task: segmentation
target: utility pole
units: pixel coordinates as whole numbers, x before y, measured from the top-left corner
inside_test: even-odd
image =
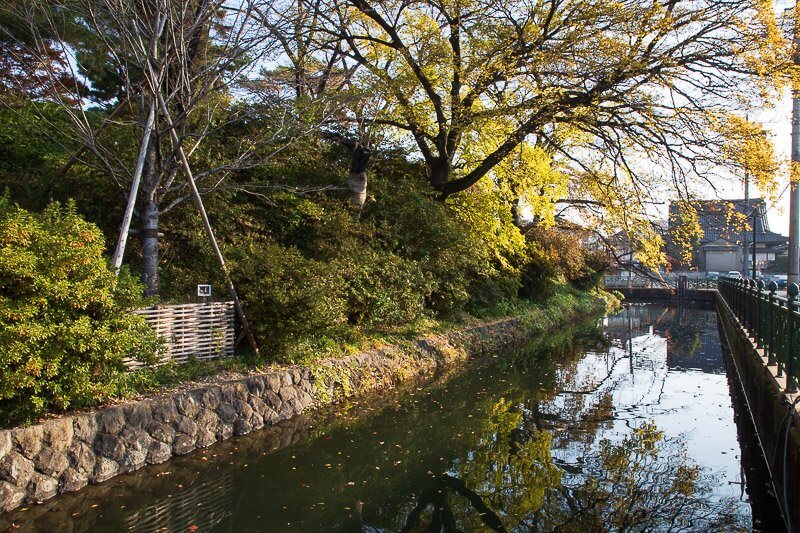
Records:
[[[747,278],[747,274],[749,267],[748,252],[749,254],[748,230],[746,226],[742,229],[742,267],[741,271],[743,276]],[[749,173],[745,167],[744,182],[745,210],[744,212],[746,222],[750,217],[751,212],[749,194]]]
[[[797,182],[793,177],[796,173],[790,170],[790,197],[789,230],[788,272],[788,284],[800,282],[800,189]],[[792,109],[792,137],[791,166],[800,165],[800,92],[795,84],[798,82],[793,82],[792,91],[793,104]],[[794,31],[794,40],[793,60],[796,65],[800,65],[800,33],[795,20]],[[795,5],[795,15],[798,9]]]
[[[752,278],[756,280],[757,266],[757,254],[756,250],[757,240],[756,233],[757,229],[756,225],[757,219],[758,214],[759,204],[756,204],[753,209],[752,214]]]

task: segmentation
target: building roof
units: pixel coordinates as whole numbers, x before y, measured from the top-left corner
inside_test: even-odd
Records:
[[[747,240],[752,241],[752,227],[755,220],[755,241],[770,246],[778,245],[787,242],[789,238],[774,232],[770,231],[766,214],[766,205],[763,199],[759,198],[746,199],[719,200],[702,200],[692,201],[691,205],[696,209],[699,223],[703,233],[698,246],[703,246],[712,244],[719,245],[721,240],[734,245],[742,245],[744,234],[740,224],[735,224],[733,220],[734,214],[743,215],[748,218],[747,235]],[[678,214],[679,203],[670,203],[670,215]]]

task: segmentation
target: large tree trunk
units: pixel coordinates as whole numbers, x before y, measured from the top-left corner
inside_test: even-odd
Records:
[[[151,194],[148,194],[145,200],[144,207],[142,213],[142,225],[140,233],[142,241],[143,263],[143,267],[142,280],[145,285],[145,295],[150,296],[157,295],[159,291],[159,278],[158,221],[159,217],[158,206]]]
[[[524,221],[522,217],[522,211],[521,198],[517,197],[511,204],[511,211],[514,223],[516,227],[520,229],[524,229]]]
[[[359,213],[363,208],[367,195],[367,169],[371,155],[371,151],[359,143],[356,143],[350,147],[352,154],[352,159],[351,166],[347,182],[347,186],[350,191],[350,199],[351,203],[358,207]]]
[[[431,185],[437,192],[447,194],[445,189],[450,177],[451,167],[446,158],[438,157],[428,161],[426,161],[428,169],[427,167],[428,178]]]

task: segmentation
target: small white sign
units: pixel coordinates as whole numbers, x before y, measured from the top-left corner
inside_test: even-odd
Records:
[[[198,284],[197,287],[197,296],[200,297],[211,297],[211,285],[209,284]]]

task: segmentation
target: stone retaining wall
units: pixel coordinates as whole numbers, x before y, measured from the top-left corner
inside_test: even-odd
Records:
[[[328,404],[365,391],[391,387],[405,379],[431,373],[443,366],[526,340],[530,333],[543,330],[513,318],[482,326],[338,359],[326,360],[317,365],[252,376],[224,383],[199,386],[195,389],[105,408],[92,412],[66,416],[27,427],[0,431],[0,512],[7,512],[25,503],[41,502],[60,493],[76,491],[90,483],[101,483],[119,474],[136,470],[146,465],[162,463],[175,455],[183,455],[237,435],[244,435],[264,426],[288,419],[312,407]],[[561,321],[580,318],[566,310]]]

